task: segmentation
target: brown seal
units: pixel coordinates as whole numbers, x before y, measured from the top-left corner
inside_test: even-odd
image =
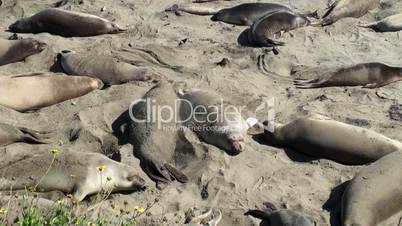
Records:
[[[38,33],[45,32],[66,37],[75,37],[92,36],[104,34],[113,34],[125,31],[125,30],[114,23],[105,19],[93,15],[82,13],[53,8],[44,10],[30,17],[20,19],[8,27],[10,31],[18,33]]]
[[[381,63],[374,63],[367,63],[359,64],[352,66],[348,67],[340,68],[335,71],[316,79],[308,80],[298,79],[294,80],[294,84],[295,84],[297,88],[307,89],[312,88],[333,87],[334,86],[362,86],[365,88],[376,88],[384,86],[397,81],[402,80],[402,67],[394,67]]]
[[[24,60],[26,57],[42,52],[47,46],[45,43],[29,38],[25,39],[19,40],[6,40],[0,39],[0,66]]]
[[[44,144],[49,142],[45,140],[48,139],[45,132],[35,131],[27,128],[19,127],[15,127],[11,125],[3,123],[0,122],[0,146],[4,146],[17,142],[24,142],[31,143]]]

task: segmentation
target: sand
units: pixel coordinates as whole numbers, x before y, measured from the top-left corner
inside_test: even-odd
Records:
[[[163,10],[177,3],[189,3],[189,1],[158,0],[132,1],[84,0],[82,4],[72,0],[62,8],[97,15],[129,27],[128,33],[82,38],[64,38],[45,33],[34,35],[21,33],[21,37],[33,37],[48,44],[48,48],[41,53],[30,57],[24,61],[0,67],[0,75],[7,75],[43,71],[60,71],[60,67],[55,63],[57,53],[63,49],[112,55],[153,68],[171,80],[186,83],[187,87],[194,87],[216,91],[235,104],[247,107],[248,112],[252,112],[262,103],[274,97],[275,103],[276,121],[282,123],[313,113],[323,114],[336,120],[374,130],[402,142],[401,123],[402,82],[394,83],[379,89],[345,88],[332,88],[308,90],[299,90],[294,88],[291,81],[293,77],[312,78],[327,68],[376,61],[396,66],[402,66],[401,32],[387,33],[376,33],[368,29],[357,27],[357,23],[367,23],[396,13],[402,9],[402,3],[395,0],[385,0],[380,9],[376,9],[359,19],[347,18],[325,28],[309,27],[293,31],[282,38],[286,46],[280,47],[278,56],[261,48],[241,47],[236,40],[245,28],[210,21],[209,16],[198,16],[185,13],[179,16]],[[187,184],[172,183],[161,191],[155,188],[155,184],[144,174],[149,187],[146,191],[132,194],[115,194],[109,197],[117,203],[128,200],[130,206],[140,205],[144,206],[158,198],[158,202],[149,210],[149,214],[139,217],[140,225],[181,225],[184,221],[184,212],[191,207],[216,207],[223,211],[224,217],[220,225],[259,225],[259,221],[242,215],[246,210],[265,201],[270,201],[279,206],[302,212],[321,225],[339,225],[340,197],[343,187],[338,185],[351,179],[362,166],[346,166],[327,160],[313,159],[290,150],[276,149],[248,137],[245,151],[237,156],[229,156],[224,151],[200,141],[194,135],[188,134],[195,150],[195,158],[182,169],[191,178]],[[1,148],[1,152],[33,151],[58,146],[62,149],[75,149],[79,151],[98,151],[101,145],[96,137],[112,131],[112,123],[126,109],[130,102],[142,96],[154,84],[145,82],[135,82],[95,91],[87,95],[30,113],[19,113],[0,106],[0,117],[2,122],[38,130],[53,130],[53,144],[47,145],[14,144]],[[12,35],[4,30],[19,17],[28,16],[51,6],[53,0],[3,0],[0,9],[0,38],[7,38]],[[273,2],[282,3],[300,12],[317,9],[322,13],[326,6],[327,0],[278,0]],[[127,144],[120,147],[122,162],[135,166],[140,170],[139,160],[133,157],[131,145]],[[87,132],[74,141],[70,141],[71,130],[78,127]],[[205,2],[215,8],[249,1]],[[380,225],[396,226],[402,212]],[[159,57],[159,61],[147,53],[138,49],[151,50]],[[216,64],[226,58],[230,63],[223,67]],[[203,188],[207,188],[208,198],[202,199],[201,194]],[[266,119],[266,114],[257,114],[260,120]]]

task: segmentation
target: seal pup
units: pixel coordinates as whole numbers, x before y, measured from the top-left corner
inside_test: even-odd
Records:
[[[281,11],[265,15],[252,25],[248,33],[249,42],[255,45],[258,45],[264,47],[270,47],[281,46],[286,43],[272,40],[276,35],[280,35],[284,32],[287,32],[301,27],[308,26],[310,22],[307,17],[299,14],[295,14],[291,12]]]
[[[1,161],[0,178],[0,190],[6,191],[11,189],[18,190],[29,189],[42,192],[55,191],[59,191],[71,194],[77,201],[81,201],[88,195],[95,194],[101,191],[115,192],[118,191],[134,191],[144,189],[145,185],[145,181],[140,177],[138,172],[133,168],[121,163],[112,160],[101,154],[97,153],[82,152],[67,150],[59,150],[55,149],[50,151],[40,151],[33,153],[4,153],[6,158]],[[52,151],[57,150],[57,152]]]
[[[376,226],[393,215],[402,210],[402,174],[400,173],[402,169],[402,152],[394,152],[365,167],[354,177],[354,178],[348,185],[342,197],[341,218],[341,222],[343,226],[353,226],[357,225],[366,226]]]
[[[279,4],[271,3],[245,3],[229,8],[221,9],[213,16],[211,18],[212,21],[220,21],[231,24],[242,26],[250,26],[253,24],[265,15],[280,11],[292,12],[292,10],[285,6]]]
[[[23,142],[40,144],[44,144],[49,143],[49,142],[45,140],[49,138],[46,136],[46,132],[35,131],[27,128],[19,127],[15,127],[11,125],[3,123],[0,122],[0,146],[6,146],[13,143],[19,142]]]
[[[364,164],[373,162],[390,153],[402,150],[402,143],[370,130],[336,121],[326,117],[318,115],[311,116],[297,119],[285,125],[275,124],[274,132],[265,130],[264,135],[266,140],[273,142],[274,146],[287,147],[311,156],[329,159],[342,163],[351,165]]]
[[[83,76],[67,76],[63,74],[43,73],[33,73],[31,74],[12,76],[0,76],[0,105],[22,112],[33,110],[53,105],[64,101],[82,96],[94,90],[103,88],[103,84],[99,79]]]
[[[240,111],[229,104],[219,95],[213,92],[199,89],[192,89],[188,90],[182,90],[178,91],[178,94],[181,99],[180,110],[180,115],[182,123],[197,134],[204,142],[208,143],[224,150],[229,154],[236,155],[243,151],[245,138],[248,128],[247,122],[243,118]]]
[[[219,10],[211,7],[202,6],[198,5],[194,5],[190,4],[191,5],[186,4],[182,5],[174,4],[174,5],[166,9],[165,12],[172,12],[179,16],[181,16],[181,13],[179,12],[185,12],[191,14],[203,16],[208,15],[212,15],[216,14]]]
[[[311,24],[314,25],[325,26],[330,25],[342,18],[351,17],[358,18],[363,16],[370,10],[378,6],[381,0],[337,0],[333,3],[332,3],[323,16],[321,20],[317,23]]]
[[[358,25],[361,27],[370,28],[377,32],[394,32],[402,30],[402,14],[397,14],[385,18],[379,21],[374,22],[369,24],[363,25]]]
[[[342,68],[316,79],[308,80],[299,79],[293,80],[296,88],[306,89],[313,88],[318,88],[340,86],[362,86],[365,88],[378,88],[400,80],[402,80],[402,67],[394,67],[381,63],[373,62],[375,63],[364,63]]]
[[[249,215],[262,220],[262,221],[268,221],[270,226],[315,226],[312,222],[302,214],[298,212],[290,210],[285,209],[279,210],[271,203],[266,202],[262,204],[264,205],[263,210],[257,209],[250,210],[245,213],[245,215]]]
[[[109,85],[121,84],[133,81],[143,81],[152,80],[157,81],[161,79],[161,76],[146,67],[137,67],[128,63],[122,62],[113,57],[104,55],[90,55],[78,54],[73,51],[67,50],[63,50],[60,54],[60,60],[63,70],[70,75],[87,76],[94,77],[100,79],[104,84]]]
[[[130,120],[128,127],[129,141],[134,145],[134,155],[140,159],[141,165],[144,170],[150,178],[157,182],[158,187],[160,182],[165,183],[169,183],[175,179],[180,182],[184,183],[188,181],[187,176],[173,166],[175,154],[176,144],[179,138],[179,131],[175,120],[178,118],[174,115],[177,110],[177,97],[171,84],[166,81],[162,81],[144,95],[142,99],[131,105],[129,110]]]
[[[16,40],[8,40],[0,39],[0,66],[24,60],[26,57],[42,52],[47,46],[48,45],[44,43],[30,38],[26,38],[28,39]]]
[[[53,8],[51,9],[46,9],[30,17],[21,19],[9,26],[9,30],[18,33],[38,33],[47,32],[51,34],[67,37],[77,37],[94,36],[104,34],[113,34],[122,32],[126,30],[120,27],[116,24],[100,17],[88,14],[78,12],[74,12],[60,9]]]

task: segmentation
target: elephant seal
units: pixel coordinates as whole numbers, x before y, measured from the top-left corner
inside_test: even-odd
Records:
[[[15,127],[8,124],[2,123],[0,121],[0,146],[6,146],[13,143],[18,142],[26,142],[30,143],[43,144],[48,143],[46,133],[44,132],[35,131],[30,129],[19,127]]]
[[[297,119],[285,125],[276,124],[273,133],[265,129],[265,138],[278,146],[285,147],[289,147],[295,150],[311,156],[329,159],[342,163],[354,165],[359,164],[366,164],[375,161],[388,154],[393,152],[402,150],[402,143],[370,130],[363,128],[354,126],[340,122],[318,115]]]
[[[265,15],[270,14],[274,12],[281,11],[292,12],[292,10],[285,6],[279,4],[271,3],[244,3],[246,4],[241,4],[230,8],[226,8],[219,11],[213,16],[211,18],[212,21],[220,21],[231,24],[242,26],[250,26]]]
[[[280,11],[265,15],[252,25],[248,33],[249,43],[260,46],[265,47],[270,47],[281,46],[285,44],[285,43],[273,40],[274,36],[282,33],[283,32],[287,32],[301,27],[308,26],[310,22],[307,17],[289,12],[284,11]]]
[[[45,43],[29,38],[25,39],[19,40],[6,40],[0,39],[0,66],[24,60],[27,57],[41,52],[48,46]]]
[[[377,32],[394,32],[402,30],[402,14],[397,14],[385,18],[379,21],[364,25],[358,25],[361,27],[370,28],[376,31]]]
[[[216,14],[219,10],[214,8],[203,6],[190,4],[190,5],[184,4],[186,5],[182,5],[174,4],[174,5],[166,9],[165,8],[165,12],[172,12],[179,16],[181,16],[181,13],[179,12],[185,12],[191,14],[203,16],[208,15],[212,15]]]
[[[169,183],[175,179],[180,182],[184,183],[188,181],[187,176],[182,173],[171,164],[174,162],[176,144],[179,138],[179,133],[174,114],[176,112],[177,97],[171,84],[166,81],[162,81],[145,94],[143,98],[137,101],[131,105],[129,111],[131,120],[128,126],[129,141],[134,145],[134,155],[140,159],[141,165],[144,170],[150,178],[157,182],[158,186],[160,182],[165,183]]]
[[[152,80],[157,81],[161,79],[161,76],[145,67],[137,67],[128,63],[122,62],[111,56],[99,55],[85,55],[77,54],[73,51],[65,50],[60,53],[60,60],[63,70],[70,75],[87,76],[98,78],[107,85],[123,84],[132,81],[143,81]]]
[[[32,74],[13,76],[0,76],[0,105],[11,108],[17,111],[23,112],[37,109],[53,105],[64,101],[82,96],[96,89],[100,89],[104,86],[100,80],[84,76],[67,76],[62,74],[42,73],[32,73]]]
[[[394,152],[363,168],[348,185],[342,197],[341,218],[341,222],[343,226],[376,226],[393,215],[402,210],[402,174],[400,173],[402,169],[402,152]]]
[[[263,203],[264,206],[263,210],[256,209],[247,211],[244,215],[249,215],[267,222],[271,226],[314,226],[314,224],[307,218],[302,214],[291,210],[282,209],[284,210],[278,210],[273,204],[269,203]]]
[[[42,192],[55,191],[59,191],[72,194],[76,200],[81,201],[88,195],[95,194],[101,191],[115,192],[116,191],[133,191],[145,188],[145,182],[134,168],[112,160],[101,154],[97,153],[82,152],[67,150],[60,150],[52,153],[44,150],[33,153],[3,153],[6,158],[1,161],[0,178],[0,190],[6,191],[11,189],[16,190],[30,189]]]
[[[363,16],[370,10],[378,6],[381,0],[336,0],[327,10],[319,22],[311,25],[316,25],[325,26],[330,25],[342,18],[351,17],[358,18]]]
[[[205,142],[215,146],[224,150],[229,154],[236,155],[243,151],[245,138],[248,128],[247,122],[243,118],[241,114],[241,110],[237,109],[225,102],[221,96],[213,92],[197,89],[190,89],[192,90],[179,91],[178,94],[181,99],[180,110],[180,116],[183,124],[193,131]]]
[[[79,37],[92,36],[104,34],[113,34],[122,32],[126,30],[120,27],[116,24],[100,17],[88,14],[53,8],[44,10],[30,17],[20,19],[8,27],[10,31],[18,33],[38,33],[47,32],[51,34],[67,37]]]
[[[398,67],[392,67],[382,63],[378,63],[368,63],[358,64],[353,66],[341,68],[335,71],[316,79],[308,80],[298,79],[294,80],[295,87],[303,89],[316,88],[339,86],[362,86],[365,88],[376,88],[384,86],[397,81],[402,80],[402,68]]]

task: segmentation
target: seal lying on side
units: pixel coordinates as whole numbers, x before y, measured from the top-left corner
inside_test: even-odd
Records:
[[[30,129],[20,127],[16,127],[3,123],[0,122],[0,146],[4,146],[17,142],[24,142],[42,144],[48,143],[46,133],[44,132],[35,131]]]
[[[35,40],[30,38],[26,38],[28,39],[16,40],[6,40],[0,39],[0,66],[20,61],[25,59],[26,57],[42,52],[47,46],[46,44]]]
[[[11,108],[17,111],[23,112],[37,109],[53,105],[64,101],[82,96],[96,89],[102,88],[103,84],[100,80],[84,76],[68,76],[60,74],[45,73],[34,73],[34,74],[15,76],[0,76],[0,105]]]
[[[366,164],[375,161],[388,154],[393,152],[402,150],[402,143],[384,136],[373,131],[332,120],[318,115],[297,119],[285,125],[275,125],[275,129],[273,133],[265,130],[265,138],[278,146],[289,147],[295,150],[311,156],[329,159],[342,163],[349,164]]]
[[[376,226],[393,215],[402,210],[402,174],[400,173],[402,170],[402,152],[394,152],[363,168],[350,183],[343,194],[342,201],[341,221],[343,226]]]
[[[376,88],[384,86],[397,81],[402,80],[402,68],[398,67],[392,67],[382,63],[365,63],[339,69],[335,72],[324,76],[320,78],[309,80],[302,80],[298,79],[294,80],[294,84],[295,84],[297,88],[307,89],[312,88],[333,87],[334,86],[362,86],[365,88]]]
[[[160,80],[162,77],[149,69],[144,67],[137,67],[132,65],[128,63],[122,62],[112,57],[99,55],[85,55],[77,54],[73,51],[65,50],[60,53],[61,59],[60,58],[62,67],[66,73],[73,75],[86,76],[95,77],[99,79],[104,83],[108,85],[120,84],[125,83],[132,81]]]
[[[73,197],[79,201],[83,200],[86,196],[100,192],[103,188],[104,191],[133,191],[143,189],[145,185],[145,181],[141,178],[136,170],[128,166],[112,160],[101,154],[97,153],[92,153],[63,150],[58,153],[51,153],[47,151],[39,151],[34,153],[22,154],[4,153],[7,157],[2,160],[0,172],[0,190],[6,191],[11,189],[16,190],[30,189],[43,192],[54,191],[61,191],[67,193],[72,193]]]
[[[269,222],[269,226],[314,226],[314,225],[310,220],[300,213],[290,210],[278,210],[273,204],[269,203],[264,203],[264,210],[254,209],[256,210],[250,210],[244,214],[246,215],[250,215],[259,219]]]
[[[229,8],[222,9],[213,16],[211,18],[212,21],[220,21],[231,24],[242,26],[250,26],[265,15],[275,12],[280,11],[292,12],[292,10],[285,6],[279,4],[271,3],[245,3]]]
[[[287,32],[301,27],[308,26],[310,22],[307,17],[289,12],[281,12],[275,12],[264,16],[252,25],[248,33],[249,42],[255,45],[258,45],[264,47],[274,47],[280,45],[284,45],[284,43],[273,40],[274,36],[283,32]]]
[[[113,34],[125,31],[116,24],[100,17],[88,14],[53,8],[44,10],[30,17],[20,19],[8,27],[10,31],[18,33],[40,33],[45,32],[66,37],[77,37],[92,36],[104,34]]]
[[[191,129],[204,141],[224,150],[233,155],[239,154],[244,148],[244,140],[247,133],[248,127],[247,123],[243,118],[239,109],[235,109],[226,102],[223,102],[223,98],[214,92],[196,89],[192,90],[184,91],[179,91],[179,96],[182,100],[180,106],[180,116],[184,125]]]
[[[361,27],[370,28],[376,31],[377,32],[394,32],[402,30],[402,14],[397,14],[385,18],[379,21],[375,22],[365,25],[360,25]]]
[[[176,144],[179,137],[179,133],[175,115],[169,115],[177,112],[174,104],[177,104],[177,96],[174,91],[172,85],[165,81],[161,82],[145,94],[144,97],[129,109],[131,120],[129,124],[129,138],[134,147],[134,155],[139,158],[141,162],[141,166],[150,178],[157,182],[169,183],[175,179],[183,183],[188,181],[188,177],[170,164],[174,162]],[[169,112],[166,108],[172,109],[174,112]],[[171,117],[171,120],[167,120]]]
[[[318,25],[325,26],[330,25],[342,18],[348,17],[352,17],[357,18],[364,16],[368,11],[378,6],[381,0],[336,0],[328,9],[322,18],[321,21],[313,25]]]

